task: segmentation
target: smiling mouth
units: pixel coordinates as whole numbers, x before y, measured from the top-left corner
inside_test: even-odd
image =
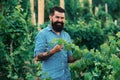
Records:
[[[61,25],[61,23],[57,23],[57,25]]]

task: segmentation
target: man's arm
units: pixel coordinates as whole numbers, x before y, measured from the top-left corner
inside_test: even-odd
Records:
[[[74,59],[73,56],[70,55],[68,58],[68,63],[72,63],[76,61],[78,59]]]
[[[49,50],[51,51],[40,53],[35,57],[35,58],[36,61],[40,61],[38,60],[42,61],[47,59],[55,53],[54,50]]]
[[[51,56],[57,52],[61,51],[63,47],[62,45],[56,45],[54,48],[47,52],[40,53],[35,57],[35,61],[40,61],[38,60],[42,61],[47,59]]]

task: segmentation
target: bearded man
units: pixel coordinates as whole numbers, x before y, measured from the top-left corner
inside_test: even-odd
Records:
[[[46,79],[51,78],[53,80],[71,80],[71,77],[70,72],[68,68],[68,62],[73,62],[74,60],[72,56],[72,51],[68,51],[64,49],[64,45],[63,44],[61,45],[55,43],[54,45],[51,45],[52,40],[56,38],[61,38],[65,40],[70,43],[71,43],[71,39],[68,33],[63,30],[64,28],[65,14],[65,10],[63,8],[55,6],[51,9],[50,10],[49,18],[50,20],[50,24],[45,28],[41,30],[40,31],[37,35],[35,39],[35,45],[34,54],[35,60],[40,61],[41,61],[42,65],[42,78],[43,80]]]

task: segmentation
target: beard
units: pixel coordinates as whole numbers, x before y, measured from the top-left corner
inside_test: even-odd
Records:
[[[62,22],[52,22],[52,27],[55,32],[61,32],[64,28],[64,23]]]

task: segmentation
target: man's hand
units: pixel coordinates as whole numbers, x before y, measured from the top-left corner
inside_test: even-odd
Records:
[[[78,59],[74,59],[73,56],[69,56],[68,59],[68,63],[72,63],[76,61]]]
[[[53,54],[62,50],[64,45],[57,45],[51,50],[51,54],[52,52]]]

